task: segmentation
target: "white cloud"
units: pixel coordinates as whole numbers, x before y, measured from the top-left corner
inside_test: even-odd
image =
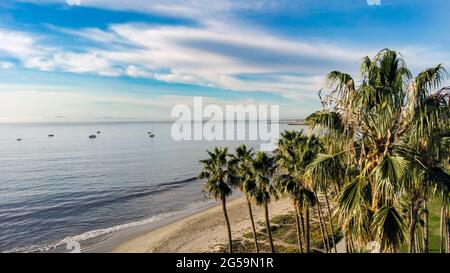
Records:
[[[126,75],[127,75],[134,78],[150,78],[154,77],[154,74],[147,72],[141,68],[138,67],[134,65],[129,65],[126,69]]]
[[[381,4],[381,0],[367,0],[367,4],[371,6],[377,5],[376,6],[382,5]]]
[[[15,66],[14,65],[14,64],[10,62],[6,62],[0,61],[0,68],[5,69],[9,69]]]
[[[174,26],[160,26],[136,24],[127,24],[113,25],[106,31],[92,28],[77,31],[57,29],[67,34],[77,35],[85,39],[103,43],[100,47],[81,48],[81,52],[66,51],[62,48],[44,45],[44,38],[27,33],[0,30],[0,35],[7,38],[0,46],[0,50],[20,60],[25,67],[49,71],[58,70],[76,73],[89,73],[107,76],[115,76],[126,75],[132,77],[151,78],[170,83],[184,83],[243,91],[259,91],[274,92],[293,99],[301,99],[315,93],[324,81],[318,76],[325,73],[324,63],[335,65],[349,64],[361,57],[361,53],[326,44],[312,44],[296,40],[275,37],[263,32],[254,30],[222,25],[217,23],[198,27]],[[304,74],[293,81],[292,74]],[[276,74],[269,81],[263,78],[272,74]],[[250,75],[250,79],[244,79],[245,75]]]
[[[275,9],[284,1],[262,0],[251,0],[239,1],[231,0],[209,1],[208,2],[195,0],[122,0],[19,0],[24,2],[43,3],[65,3],[72,6],[77,5],[114,10],[123,10],[134,11],[142,13],[155,13],[172,16],[197,19],[201,18],[216,18],[232,11],[239,10],[252,10]]]
[[[68,0],[66,1],[68,5],[75,6],[80,6],[82,4],[82,0]]]
[[[26,33],[0,30],[0,35],[4,37],[4,41],[0,46],[0,50],[18,59],[27,67],[47,71],[58,70],[76,73],[88,73],[106,76],[127,76],[137,78],[151,78],[170,83],[183,83],[242,91],[262,91],[274,93],[299,101],[316,99],[317,90],[325,86],[324,77],[329,71],[336,69],[356,74],[358,62],[365,55],[372,56],[375,50],[357,50],[339,47],[330,43],[318,42],[314,43],[293,39],[278,37],[264,31],[215,23],[209,23],[202,26],[191,27],[185,26],[160,26],[140,24],[124,24],[112,25],[106,30],[92,28],[77,30],[56,29],[70,35],[75,35],[100,44],[96,47],[82,48],[77,52],[67,51],[63,48],[59,48],[43,45],[43,38]],[[404,54],[410,67],[417,70],[450,59],[448,53],[434,49],[411,46],[399,50]],[[422,62],[426,54],[428,63]]]
[[[2,43],[0,43],[0,54],[3,53],[10,57],[13,57],[22,62],[25,67],[48,71],[60,70],[77,73],[91,73],[109,76],[117,76],[123,73],[115,67],[107,59],[103,57],[95,50],[86,50],[86,52],[76,52],[64,51],[64,49],[43,45],[42,37],[38,37],[32,34],[21,32],[4,30],[0,29],[0,37],[2,37]]]
[[[13,56],[18,57],[26,55],[31,55],[36,53],[34,45],[34,38],[29,35],[29,34],[0,29],[0,37],[2,37],[2,40],[0,44],[0,51],[3,51]]]
[[[52,47],[45,44],[44,37],[37,37],[28,33],[0,30],[0,36],[5,37],[0,45],[0,50],[20,60],[26,67],[48,71],[59,70],[77,73],[89,73],[107,76],[127,76],[137,78],[151,78],[170,83],[183,83],[242,91],[262,91],[274,93],[299,101],[315,98],[318,89],[324,87],[324,75],[331,70],[337,69],[356,74],[359,60],[366,55],[372,56],[377,49],[341,47],[326,41],[316,42],[284,37],[236,21],[213,18],[215,15],[238,9],[256,8],[265,9],[270,1],[262,1],[261,6],[255,5],[256,1],[214,1],[208,4],[207,12],[211,15],[199,16],[199,12],[205,13],[204,4],[200,1],[173,1],[151,0],[146,1],[84,0],[83,5],[112,9],[129,10],[138,10],[144,12],[170,13],[195,18],[198,23],[194,26],[131,24],[110,25],[107,29],[89,28],[77,30],[54,27],[54,29],[68,35],[73,35],[90,42],[90,47],[80,47],[74,52],[64,48]],[[428,51],[416,46],[398,50],[404,53],[407,61],[413,68],[422,69],[427,65],[423,60],[423,56],[427,56],[428,66],[450,59],[448,53],[434,49]],[[371,5],[382,1],[371,0]]]
[[[278,93],[291,98],[303,98],[302,91],[313,91],[314,94],[323,84],[323,78],[317,76],[326,74],[324,64],[349,66],[363,56],[364,52],[358,52],[323,43],[312,44],[296,40],[275,37],[263,32],[215,24],[195,28],[182,26],[156,26],[137,24],[123,24],[112,26],[104,37],[105,49],[100,51],[101,55],[112,63],[127,64],[126,74],[135,77],[152,77],[162,81],[173,83],[185,83],[202,85],[242,91],[264,91]],[[280,75],[272,78],[272,82],[262,79],[265,77],[256,77],[252,79],[242,79],[239,75],[269,75],[273,74]],[[87,29],[76,34],[85,37],[91,37],[100,30]],[[291,74],[305,74],[306,76],[297,76],[296,81],[292,81]],[[121,50],[120,44],[126,44],[131,45]],[[314,84],[311,84],[310,78],[314,78]],[[113,41],[120,41],[119,45]]]

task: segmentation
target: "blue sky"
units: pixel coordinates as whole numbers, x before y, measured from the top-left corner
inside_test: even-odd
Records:
[[[0,121],[137,120],[170,120],[170,109],[177,104],[192,104],[192,96],[204,96],[207,102],[218,104],[280,104],[281,118],[301,118],[320,108],[316,91],[325,86],[324,77],[330,70],[342,70],[357,76],[359,59],[386,47],[400,51],[414,73],[438,63],[450,65],[450,31],[448,19],[450,1],[390,0],[289,0],[225,0],[219,1],[169,0],[1,0],[0,5]]]

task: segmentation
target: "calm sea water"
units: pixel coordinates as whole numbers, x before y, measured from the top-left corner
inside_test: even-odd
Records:
[[[245,141],[174,141],[170,133],[172,124],[160,122],[119,122],[109,123],[0,124],[0,252],[49,250],[74,238],[81,241],[149,222],[157,221],[186,210],[199,208],[205,204],[205,199],[201,192],[203,182],[195,179],[201,168],[197,161],[205,157],[206,150],[215,146],[228,146],[233,149]],[[96,139],[88,139],[89,135],[96,134],[97,130],[101,132]],[[259,142],[244,142],[250,146],[259,147]],[[291,129],[295,126],[280,125],[280,129]],[[155,132],[155,138],[149,138],[147,131]],[[47,136],[54,133],[54,137]],[[17,138],[23,139],[20,143]]]

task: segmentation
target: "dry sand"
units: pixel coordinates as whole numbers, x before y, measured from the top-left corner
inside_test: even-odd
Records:
[[[122,243],[113,249],[113,252],[144,253],[184,253],[211,252],[217,249],[218,246],[227,242],[225,221],[220,203],[218,205],[209,209],[187,217]],[[247,202],[241,197],[228,202],[227,206],[233,237],[240,236],[245,232],[251,231],[251,224],[248,213]],[[272,202],[269,206],[270,217],[279,214],[287,213],[290,209],[289,202],[285,200]],[[256,222],[264,220],[263,208],[253,206],[253,211]]]

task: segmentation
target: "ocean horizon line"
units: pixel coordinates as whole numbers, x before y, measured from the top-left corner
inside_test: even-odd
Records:
[[[99,121],[101,120],[96,121],[96,120],[89,121],[84,121],[0,121],[0,125],[5,124],[64,124],[95,124],[104,123],[102,124],[108,123],[112,124],[125,123],[165,123],[180,122],[179,120],[107,120]],[[202,120],[182,121],[181,122],[189,122],[193,123],[200,122],[262,122],[260,121],[267,122],[273,122],[270,120],[262,120],[258,119],[252,120],[247,119],[243,120],[235,120],[231,121],[225,120],[211,120],[206,119]],[[277,121],[281,123],[299,121],[303,121],[303,118],[287,118],[285,119],[281,119]]]

